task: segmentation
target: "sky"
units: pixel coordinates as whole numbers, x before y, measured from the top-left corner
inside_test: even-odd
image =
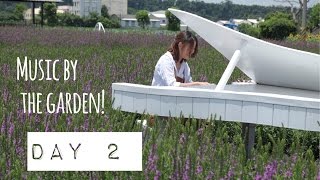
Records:
[[[283,3],[277,2],[274,0],[231,0],[234,4],[238,4],[253,5],[259,5],[268,6],[277,5],[290,6],[289,3]],[[319,3],[320,3],[320,0],[309,0],[308,6],[311,7],[316,4]],[[199,0],[209,3],[219,3],[223,1],[224,0]],[[299,0],[295,0],[297,1]],[[299,5],[298,3],[297,5]]]

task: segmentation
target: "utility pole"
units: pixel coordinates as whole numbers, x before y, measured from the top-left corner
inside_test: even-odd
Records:
[[[307,0],[303,0],[303,4],[302,17],[302,30],[303,32],[306,28],[306,20],[307,16],[306,18],[307,10]]]

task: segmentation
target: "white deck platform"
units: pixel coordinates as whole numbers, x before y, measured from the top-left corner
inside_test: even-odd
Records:
[[[180,113],[185,117],[192,117],[200,119],[206,119],[211,117],[225,121],[229,121],[267,125],[320,132],[320,105],[319,92],[270,86],[257,85],[253,84],[231,85],[227,85],[225,91],[219,92],[215,92],[212,86],[207,89],[203,87],[201,89],[195,88],[169,87],[157,87],[124,83],[113,83],[112,87],[114,101],[113,108],[119,108],[123,111],[152,114],[162,116],[180,117]],[[284,92],[287,94],[274,94],[269,92]]]

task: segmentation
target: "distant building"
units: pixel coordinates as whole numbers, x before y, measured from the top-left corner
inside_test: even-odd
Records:
[[[57,13],[61,13],[59,14],[66,13],[71,13],[72,7],[73,6],[57,6]],[[27,9],[24,13],[24,19],[27,20],[32,20],[32,8]],[[40,9],[42,8],[38,7],[40,8],[35,8],[35,15],[39,15],[40,13]]]
[[[127,15],[122,18],[121,19],[121,27],[124,28],[138,28],[139,26],[137,19],[136,20],[135,15]],[[160,20],[156,19],[150,18],[150,25],[149,23],[148,28],[160,28]]]
[[[100,16],[101,14],[101,0],[73,0],[72,14],[73,14],[77,15],[81,17],[85,17],[89,16],[90,12],[94,12],[99,14]]]
[[[244,19],[230,19],[229,22],[236,25],[245,24],[252,24],[250,22]]]
[[[72,6],[64,5],[62,6],[57,6],[57,13],[71,13],[72,11]]]
[[[123,17],[123,16],[127,15],[128,4],[128,0],[101,0],[101,5],[105,5],[106,6],[108,10],[108,13],[111,17],[111,15],[115,15],[119,17]]]
[[[258,24],[259,23],[264,21],[264,20],[260,18],[258,19],[230,19],[230,23],[231,22],[237,25],[244,24],[249,24],[256,27]]]
[[[260,22],[264,22],[264,19],[260,18],[258,19],[247,19],[248,22],[250,22],[252,26],[257,27]]]
[[[152,28],[166,28],[168,21],[165,15],[165,11],[163,10],[158,10],[160,11],[150,12],[148,13],[150,20],[150,25],[147,27]],[[139,27],[138,23],[135,17],[135,15],[126,15],[121,18],[121,27],[126,28],[130,28]],[[187,25],[186,25],[181,22],[180,23],[180,30],[182,31],[188,29]],[[190,31],[190,28],[189,29]]]
[[[165,15],[165,11],[163,10],[158,10],[160,11],[150,12],[149,15],[150,16],[154,19],[156,19],[160,20],[160,25],[161,27],[165,27],[167,25],[168,21]]]
[[[27,9],[24,13],[24,19],[27,20],[32,20],[32,8]],[[40,8],[36,8],[34,9],[35,15],[39,15],[40,13]]]

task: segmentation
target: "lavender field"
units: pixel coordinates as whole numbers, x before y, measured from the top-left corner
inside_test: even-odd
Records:
[[[258,179],[320,179],[320,133],[262,126],[256,126],[256,142],[251,159],[246,160],[245,148],[241,134],[242,130],[240,123],[221,122],[213,119],[206,121],[202,121],[190,119],[177,118],[162,119],[156,116],[154,121],[148,121],[149,128],[144,128],[136,123],[137,115],[112,109],[111,86],[113,82],[125,82],[150,85],[152,80],[154,67],[158,59],[167,49],[174,37],[173,33],[151,32],[113,32],[109,31],[105,33],[67,29],[49,29],[10,27],[0,27],[0,34],[0,171],[0,179]],[[50,132],[134,132],[143,131],[143,172],[27,172],[27,135],[29,131]],[[102,89],[106,90],[108,98],[105,103],[106,114],[64,114],[60,112],[36,114],[23,112],[21,92],[42,92],[43,94],[65,92],[72,92],[81,93],[86,92],[99,93]],[[17,81],[16,74],[16,58],[25,56],[32,60],[37,59],[78,59],[77,80],[59,81]],[[200,38],[200,49],[197,57],[189,61],[194,80],[214,83],[218,82],[227,64],[223,56]],[[283,41],[271,41],[274,43],[319,54],[319,42]],[[242,81],[249,79],[237,68],[230,81]],[[148,115],[142,115],[141,119],[150,119]]]

